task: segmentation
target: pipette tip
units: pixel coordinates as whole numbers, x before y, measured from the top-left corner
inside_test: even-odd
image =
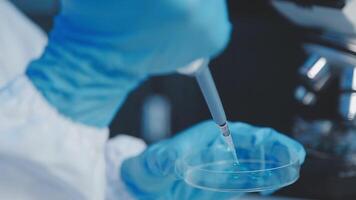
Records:
[[[234,159],[234,163],[237,164],[239,164],[239,161],[237,155],[235,146],[232,139],[231,135],[227,136],[224,137],[229,149],[232,153]]]
[[[234,164],[239,164],[238,157],[237,158],[236,148],[234,144],[233,139],[231,135],[231,133],[227,124],[226,122],[224,125],[220,126],[220,129],[228,146],[229,149],[232,153],[234,160]]]

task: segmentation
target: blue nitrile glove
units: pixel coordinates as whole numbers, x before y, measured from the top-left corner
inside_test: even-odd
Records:
[[[76,121],[99,127],[104,127],[108,125],[129,92],[150,75],[157,75],[173,72],[179,67],[183,67],[199,57],[213,57],[220,53],[227,44],[230,34],[230,27],[225,0],[156,0],[152,1],[138,0],[61,0],[61,13],[56,17],[54,28],[50,35],[49,44],[42,58],[32,63],[27,70],[27,75],[50,103],[62,113]]]
[[[220,145],[225,145],[222,137],[215,123],[210,121],[201,123],[174,137],[174,138],[162,141],[151,146],[139,156],[125,160],[121,169],[121,176],[127,187],[138,199],[175,199],[179,200],[206,199],[228,199],[242,194],[237,193],[227,193],[207,191],[191,187],[184,182],[176,172],[175,166],[177,161],[184,156],[193,154],[195,152],[200,152],[205,149],[210,148],[214,148]],[[291,150],[297,152],[297,158],[301,165],[304,161],[305,155],[305,149],[297,142],[269,128],[259,128],[241,123],[230,123],[231,132],[238,147],[237,154],[242,159],[253,159],[254,155],[248,155],[244,149],[251,149],[252,154],[254,149],[264,145],[265,151],[268,151],[274,157],[269,159],[285,159],[285,153]],[[204,154],[204,156],[209,156],[209,154]],[[272,179],[276,177],[271,176]],[[269,179],[268,181],[274,181]]]

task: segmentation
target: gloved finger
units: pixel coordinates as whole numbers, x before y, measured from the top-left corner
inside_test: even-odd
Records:
[[[267,139],[271,144],[274,143],[274,147],[278,144],[283,147],[280,148],[286,149],[288,150],[288,154],[292,157],[297,157],[300,165],[304,163],[305,158],[306,154],[304,147],[301,144],[285,135],[279,133],[271,129],[270,132],[264,136],[270,139]],[[275,153],[276,152],[279,150],[275,149]],[[293,158],[292,158],[290,159],[295,159]]]
[[[273,129],[256,127],[247,124],[241,123],[230,123],[230,127],[233,138],[238,150],[242,156],[247,156],[247,149],[250,155],[255,154],[255,155],[262,150],[266,152],[274,151],[277,153],[282,149],[284,150],[280,152],[280,156],[284,156],[291,155],[296,156],[301,164],[304,162],[306,153],[302,145],[289,137],[278,132]],[[250,150],[255,148],[257,152],[252,151]]]
[[[210,159],[215,155],[207,154],[199,154],[204,151],[204,150],[213,146],[218,147],[220,143],[220,135],[219,130],[214,122],[210,121],[206,121],[201,123],[178,134],[174,137],[170,139],[158,143],[149,148],[142,156],[146,159],[146,164],[150,170],[158,176],[166,176],[170,174],[174,174],[176,169],[176,165],[178,160],[182,160],[185,156],[193,154],[193,153],[197,155],[196,160],[201,160]]]
[[[230,126],[237,149],[237,153],[239,158],[247,160],[261,160],[261,162],[272,163],[279,163],[276,165],[282,165],[295,162],[296,161],[302,164],[305,158],[305,151],[302,145],[292,139],[269,128],[259,128],[240,123],[232,123]],[[282,170],[276,170],[264,179],[263,176],[261,180],[269,184],[266,185],[271,185],[282,186],[285,180],[292,180],[296,170],[292,168],[286,168]],[[274,189],[262,192],[260,193],[263,195],[268,195],[279,189],[274,187]]]
[[[165,148],[166,144],[166,141],[155,144],[148,148],[145,152],[138,156],[130,158],[124,161],[121,168],[121,175],[122,179],[126,184],[131,191],[137,196],[141,195],[147,197],[148,193],[154,195],[158,194],[162,195],[162,191],[169,191],[172,185],[177,178],[175,174],[175,166],[176,154],[174,151]]]
[[[171,148],[175,149],[179,157],[189,152],[199,152],[199,150],[205,149],[212,146],[216,143],[219,143],[220,137],[220,133],[217,125],[213,121],[209,120],[198,124],[178,134],[174,138],[167,140]]]

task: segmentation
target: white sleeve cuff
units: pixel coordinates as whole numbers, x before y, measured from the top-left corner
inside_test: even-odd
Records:
[[[125,187],[125,185],[122,181],[120,172],[121,166],[124,160],[130,157],[136,156],[145,150],[146,146],[145,142],[142,140],[131,136],[125,135],[121,135],[109,140],[106,147],[107,181],[107,189],[106,200],[110,200],[123,199],[127,200],[134,199],[130,193],[129,193]]]

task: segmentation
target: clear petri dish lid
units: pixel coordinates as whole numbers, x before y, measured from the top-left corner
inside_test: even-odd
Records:
[[[293,183],[299,178],[300,165],[301,165],[296,152],[290,149],[284,148],[280,148],[276,151],[269,151],[271,147],[261,146],[257,148],[237,150],[239,160],[239,164],[235,163],[231,152],[224,146],[219,146],[206,149],[199,152],[195,152],[184,156],[176,162],[176,172],[186,183],[194,187],[207,190],[223,192],[256,192],[274,190],[284,187]]]

